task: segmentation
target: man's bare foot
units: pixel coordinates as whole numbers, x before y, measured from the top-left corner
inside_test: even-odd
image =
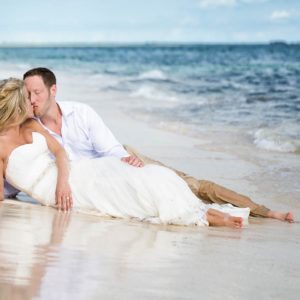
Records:
[[[268,217],[276,219],[283,221],[288,221],[286,222],[293,223],[294,221],[294,216],[291,212],[285,213],[273,211],[269,211],[268,213]]]
[[[240,217],[236,217],[228,215],[225,217],[224,218],[224,224],[226,227],[235,228],[241,228],[242,226],[243,219]]]

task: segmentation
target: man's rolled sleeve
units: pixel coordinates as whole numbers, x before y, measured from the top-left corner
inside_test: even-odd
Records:
[[[86,116],[86,120],[89,124],[88,129],[89,127],[89,136],[93,145],[95,151],[99,153],[101,157],[102,156],[113,156],[121,158],[129,156],[129,155],[122,145],[118,141],[109,129],[105,124],[100,116],[91,108],[87,106]]]

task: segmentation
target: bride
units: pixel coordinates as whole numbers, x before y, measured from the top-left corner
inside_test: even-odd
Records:
[[[225,226],[239,229],[243,224],[243,217],[246,222],[250,211],[246,208],[235,208],[231,206],[207,205],[201,202],[190,190],[185,182],[172,171],[164,167],[153,165],[147,165],[142,168],[135,168],[113,157],[108,157],[96,159],[86,159],[76,162],[69,163],[66,153],[59,143],[36,121],[31,118],[33,114],[28,95],[22,80],[11,78],[0,82],[0,170],[3,175],[0,180],[0,199],[3,200],[3,176],[12,185],[31,196],[42,204],[55,207],[61,210],[70,210],[72,207],[77,210],[109,216],[124,218],[133,218],[138,220],[161,224]],[[51,159],[54,154],[55,160]]]

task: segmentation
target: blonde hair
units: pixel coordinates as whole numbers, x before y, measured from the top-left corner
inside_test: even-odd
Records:
[[[0,131],[7,129],[9,127],[19,125],[23,123],[27,118],[28,113],[25,95],[24,94],[24,81],[14,78],[10,78],[5,80],[0,81]]]

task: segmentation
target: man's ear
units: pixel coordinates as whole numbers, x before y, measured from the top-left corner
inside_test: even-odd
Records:
[[[55,97],[56,96],[57,88],[56,84],[53,84],[50,88],[50,92],[51,96]]]

